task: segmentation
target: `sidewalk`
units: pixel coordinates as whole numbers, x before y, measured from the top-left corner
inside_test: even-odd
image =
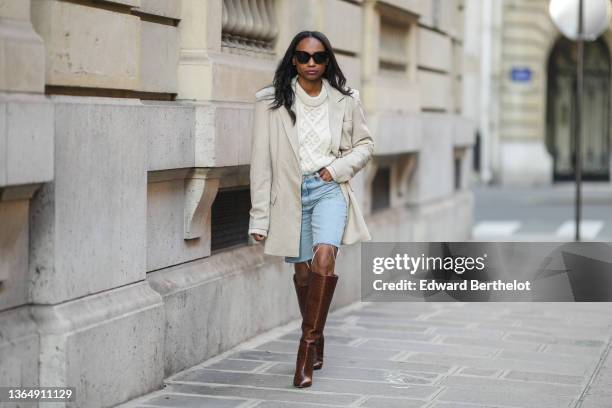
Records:
[[[292,384],[300,321],[296,321],[258,337],[209,361],[166,379],[164,389],[121,405],[122,408],[145,407],[196,407],[319,408],[335,406],[397,408],[551,407],[612,408],[612,356],[609,349],[612,332],[612,307],[606,303],[358,303],[329,315],[326,330],[326,355],[323,369],[315,371],[312,388],[296,389]]]

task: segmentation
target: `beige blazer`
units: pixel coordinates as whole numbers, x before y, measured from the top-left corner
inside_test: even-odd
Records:
[[[270,86],[257,92],[254,113],[254,122],[251,145],[250,187],[252,207],[250,211],[249,234],[256,233],[267,237],[264,241],[264,254],[297,257],[299,253],[301,226],[301,190],[302,176],[299,161],[299,142],[296,129],[285,107],[269,110],[268,106],[274,101],[274,88]],[[339,183],[345,198],[349,204],[347,221],[341,243],[347,245],[362,241],[369,241],[371,237],[349,180],[368,163],[375,151],[373,139],[367,126],[358,91],[354,90],[350,96],[344,95],[331,86],[327,80],[323,78],[323,84],[328,91],[330,128],[332,137],[332,152],[337,158],[327,167],[335,180]]]

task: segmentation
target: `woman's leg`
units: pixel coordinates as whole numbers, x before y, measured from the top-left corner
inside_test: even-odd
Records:
[[[326,184],[321,184],[321,195],[314,205],[311,224],[313,235],[313,247],[312,270],[306,302],[306,312],[302,325],[302,334],[296,362],[296,371],[294,377],[294,387],[309,387],[312,383],[312,373],[316,359],[316,346],[323,336],[323,331],[338,277],[334,272],[336,256],[341,242],[347,215],[347,205],[339,186],[334,187]],[[322,346],[320,352],[322,356]]]
[[[300,286],[307,286],[308,284],[309,275],[311,268],[310,264],[311,260],[308,260],[303,262],[298,262],[294,264],[294,274],[296,278],[297,282]]]

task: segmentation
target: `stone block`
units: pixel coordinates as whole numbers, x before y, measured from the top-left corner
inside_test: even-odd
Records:
[[[153,23],[145,21],[141,21],[140,64],[140,81],[139,90],[150,92],[177,93],[177,70],[179,54],[178,33],[177,27]]]
[[[37,0],[32,3],[32,22],[37,32],[44,40],[46,51],[46,85],[90,87],[135,90],[139,85],[140,60],[140,19],[135,16],[81,5],[73,3],[53,0]]]
[[[322,20],[322,30],[329,39],[334,49],[360,54],[362,49],[362,37],[363,23],[362,10],[361,6],[341,0],[331,0],[323,3]]]
[[[421,99],[421,107],[427,109],[431,109],[447,111],[452,107],[452,89],[451,76],[449,75],[420,70],[418,73],[420,87],[419,91]]]
[[[28,306],[8,310],[0,313],[0,383],[4,386],[30,386],[34,387],[39,385],[38,372],[39,338],[35,324],[30,315],[30,311]]]
[[[27,95],[5,95],[4,97],[0,96],[0,124],[4,124],[0,130],[0,157],[4,162],[5,168],[0,170],[0,185],[17,185],[46,182],[52,180],[53,176],[54,150],[54,141],[53,126],[54,106],[41,96]]]
[[[144,13],[156,15],[176,19],[181,19],[182,0],[174,0],[170,1],[166,0],[140,0],[140,6],[136,9]]]
[[[363,91],[361,97],[365,107],[368,112],[392,112],[397,114],[414,113],[420,112],[421,98],[425,96],[419,94],[422,88],[417,81],[412,81],[403,73],[398,73],[394,75],[381,75],[368,81],[363,86]]]
[[[21,92],[31,92],[40,93],[44,92],[44,85],[45,51],[43,42],[33,29],[28,19],[21,15],[21,8],[11,2],[4,2],[5,10],[1,9],[2,5],[0,2],[0,13],[15,14],[17,19],[4,18],[0,17],[0,91]],[[27,0],[22,4],[28,4]]]
[[[339,65],[344,74],[347,79],[346,85],[355,88],[359,89],[362,83],[362,79],[361,60],[357,57],[348,56],[340,54],[336,54],[336,58]]]
[[[30,21],[30,0],[0,0],[0,18],[4,18],[16,20],[26,21]]]
[[[418,64],[421,66],[445,72],[451,72],[453,64],[452,43],[450,37],[424,27],[419,28],[418,37],[419,45],[418,50]]]
[[[453,191],[453,135],[452,130],[453,122],[453,116],[449,115],[430,113],[422,113],[421,117],[422,125],[422,137],[424,141],[418,157],[413,181],[408,189],[408,201],[414,204],[448,197]]]
[[[147,171],[153,171],[194,167],[195,161],[195,143],[196,111],[201,108],[190,105],[182,105],[176,102],[142,101],[141,113],[143,117],[142,123],[147,139]]]
[[[55,303],[128,284],[144,278],[146,263],[146,141],[140,107],[137,102],[126,100],[120,101],[102,98],[52,97],[55,104],[55,177],[52,183],[45,184],[32,201],[31,221],[30,268],[33,300],[38,303]]]
[[[377,155],[396,154],[411,152],[418,152],[421,148],[423,143],[421,118],[419,114],[396,114],[384,112],[369,115],[369,124],[371,129],[375,135],[375,146]]]
[[[52,306],[36,306],[31,309],[40,333],[40,384],[77,387],[75,406],[88,406],[109,407],[154,390],[161,388],[163,377],[163,357],[164,313],[161,297],[145,281]]]

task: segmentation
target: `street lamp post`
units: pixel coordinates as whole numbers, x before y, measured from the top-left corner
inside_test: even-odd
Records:
[[[566,37],[577,41],[577,83],[577,94],[573,150],[574,150],[575,194],[575,241],[581,241],[580,230],[581,215],[582,149],[582,107],[584,87],[584,41],[594,41],[607,30],[612,12],[611,0],[590,0],[586,2],[582,0],[550,0],[549,7],[549,13],[556,26]]]
[[[574,143],[575,158],[574,162],[575,180],[575,241],[580,241],[581,203],[582,164],[581,150],[582,146],[581,140],[582,136],[582,129],[581,125],[582,117],[582,107],[584,84],[583,85],[584,71],[584,46],[583,5],[583,0],[579,0],[578,9],[578,36],[577,43],[577,85],[576,118],[576,125]]]

